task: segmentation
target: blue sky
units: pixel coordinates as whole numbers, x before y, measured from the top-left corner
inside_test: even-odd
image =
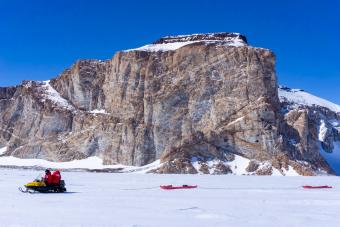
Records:
[[[239,32],[247,36],[250,45],[272,49],[277,57],[277,73],[280,84],[295,88],[302,88],[314,94],[340,104],[340,94],[339,90],[340,80],[340,1],[332,0],[312,1],[304,0],[266,1],[262,0],[256,1],[247,0],[237,1],[198,1],[179,1],[175,0],[169,1],[109,1],[99,0],[93,1],[61,0],[57,1],[33,0],[29,1],[9,0],[0,0],[0,86],[18,85],[22,80],[45,80],[56,76],[78,59],[94,58],[99,59],[109,59],[118,50],[137,47],[153,41],[162,36],[168,35],[228,31]]]

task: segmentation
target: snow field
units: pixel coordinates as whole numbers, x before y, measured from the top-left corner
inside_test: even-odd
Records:
[[[23,185],[41,172],[29,170],[0,169],[1,196],[0,219],[1,226],[162,226],[236,226],[240,227],[245,226],[259,227],[268,226],[285,227],[290,226],[340,226],[338,213],[340,209],[340,182],[338,177],[274,177],[217,175],[166,175],[144,174],[120,174],[77,172],[69,172],[61,173],[69,193],[62,194],[25,194],[18,191],[17,187]],[[186,184],[198,184],[198,189],[168,191],[159,189],[159,185],[165,184],[181,185]],[[334,189],[318,190],[310,190],[301,188],[303,184],[318,185],[332,185]]]
[[[97,169],[118,169],[123,168],[125,172],[137,171],[141,173],[144,173],[151,169],[156,168],[160,166],[160,161],[158,160],[147,165],[141,167],[133,166],[127,166],[119,164],[115,165],[104,165],[102,159],[98,157],[94,156],[89,157],[85,159],[69,161],[67,162],[53,162],[41,159],[21,159],[16,157],[10,156],[4,156],[0,158],[0,169],[2,165],[3,166],[29,167],[40,167],[44,168],[63,169],[88,169],[92,170]]]

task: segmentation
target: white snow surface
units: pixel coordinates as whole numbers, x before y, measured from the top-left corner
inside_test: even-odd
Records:
[[[7,151],[7,147],[4,147],[0,148],[0,155],[2,155]]]
[[[335,112],[340,112],[340,106],[327,100],[321,98],[313,95],[302,90],[298,89],[291,89],[280,87],[279,86],[278,93],[281,102],[287,101],[292,103],[298,106],[300,105],[305,106],[309,106],[311,107],[315,105],[315,106],[319,106],[327,108]]]
[[[186,42],[180,42],[161,44],[150,44],[137,48],[133,49],[125,50],[126,52],[129,51],[147,51],[151,52],[164,51],[172,51],[178,49],[182,47],[193,43],[198,41],[188,41]]]
[[[55,90],[50,84],[50,80],[48,80],[42,82],[42,86],[44,90],[43,97],[50,100],[56,105],[62,108],[64,108],[70,110],[74,110],[74,107]]]
[[[62,178],[66,181],[67,193],[49,194],[31,194],[19,192],[16,188],[32,180],[41,172],[29,170],[0,169],[1,192],[0,220],[1,226],[23,226],[27,227],[38,226],[105,226],[148,227],[186,227],[190,226],[201,227],[215,226],[220,227],[232,226],[237,227],[264,227],[268,226],[283,227],[302,227],[339,226],[340,194],[340,182],[338,177],[276,177],[254,176],[210,175],[123,174],[76,172],[62,172]],[[182,190],[161,190],[158,185],[179,185],[198,185],[198,189]],[[302,189],[301,185],[332,185],[333,189],[314,190]]]
[[[0,157],[0,166],[6,166],[29,167],[38,167],[58,169],[114,169],[123,168],[122,172],[142,172],[140,173],[146,172],[152,169],[160,166],[160,161],[158,160],[142,167],[131,166],[119,165],[121,164],[113,165],[103,165],[103,161],[101,158],[94,156],[85,159],[79,160],[75,160],[67,162],[54,162],[48,161],[41,159],[21,159],[16,157],[10,156]]]

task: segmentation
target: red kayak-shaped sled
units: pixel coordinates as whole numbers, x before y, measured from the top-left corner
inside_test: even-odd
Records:
[[[333,187],[331,186],[326,185],[320,186],[314,186],[308,185],[304,185],[303,188],[308,189],[329,189]]]
[[[184,185],[180,186],[166,185],[161,185],[160,188],[164,190],[168,190],[181,189],[190,189],[197,188],[197,185]]]

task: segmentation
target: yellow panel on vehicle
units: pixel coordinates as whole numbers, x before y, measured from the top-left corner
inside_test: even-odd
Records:
[[[30,182],[25,185],[27,187],[33,187],[46,186],[46,184],[42,181],[38,182],[34,181],[35,182]]]

